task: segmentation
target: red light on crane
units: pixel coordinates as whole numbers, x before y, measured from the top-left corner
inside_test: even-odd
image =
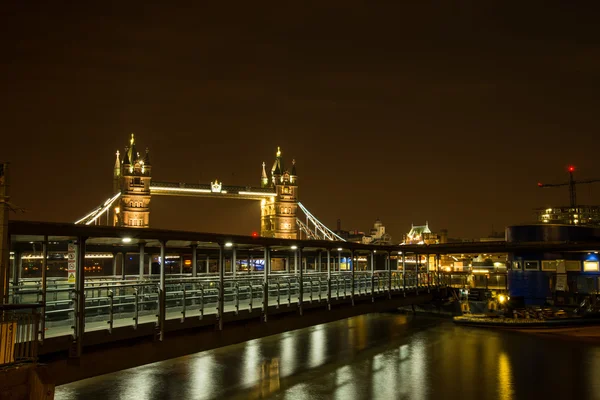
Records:
[[[258,238],[258,234],[255,230],[253,233],[252,231],[252,237],[256,238],[257,236]]]
[[[537,185],[539,186],[537,187],[541,187],[544,185],[540,182],[539,181]]]
[[[569,166],[568,169],[569,172],[573,172],[575,171],[575,167],[573,166]]]

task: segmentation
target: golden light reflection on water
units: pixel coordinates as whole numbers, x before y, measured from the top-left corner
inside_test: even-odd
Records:
[[[119,398],[123,400],[137,400],[145,398],[148,398],[154,387],[153,373],[153,369],[149,367],[144,367],[140,372],[130,375],[130,379],[128,379],[127,385],[123,385],[123,393]]]
[[[195,399],[209,398],[215,386],[219,384],[215,379],[216,362],[213,352],[207,352],[189,359],[191,373],[190,380],[190,394]],[[143,396],[139,396],[134,399],[138,400],[148,398]]]
[[[326,343],[326,337],[325,326],[319,325],[314,327],[310,335],[310,342],[309,365],[310,368],[316,367],[324,363],[325,359],[326,351],[325,347]]]
[[[280,343],[281,365],[280,370],[281,376],[285,377],[293,374],[296,369],[297,363],[296,345],[295,341],[297,340],[294,334],[290,332],[291,333],[286,333]]]
[[[508,356],[505,352],[501,352],[498,358],[498,389],[499,399],[504,400],[508,400],[513,398],[512,375],[510,360]]]
[[[264,360],[260,365],[260,375],[259,382],[255,385],[254,389],[247,398],[253,399],[264,398],[280,390],[280,362],[279,358],[274,358],[270,360]]]
[[[259,378],[259,371],[257,367],[260,363],[261,354],[260,349],[260,344],[259,340],[253,340],[248,342],[247,341],[244,351],[243,359],[244,365],[244,372],[242,375],[243,385],[253,385]]]

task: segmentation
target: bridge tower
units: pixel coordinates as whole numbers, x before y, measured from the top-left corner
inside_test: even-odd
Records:
[[[261,179],[261,187],[275,189],[276,195],[267,200],[261,200],[261,236],[268,237],[294,239],[298,239],[298,230],[296,222],[296,216],[298,204],[298,190],[295,160],[292,161],[292,166],[291,171],[285,170],[280,148],[278,147],[275,161],[271,170],[271,178],[269,182],[264,162]]]
[[[134,134],[131,134],[130,145],[125,148],[122,161],[118,159],[120,155],[118,151],[113,174],[114,189],[121,192],[121,196],[114,209],[114,225],[119,226],[141,228],[148,228],[149,224],[150,208],[149,210],[151,195],[150,191],[151,175],[151,166],[148,148],[143,158],[137,151]]]

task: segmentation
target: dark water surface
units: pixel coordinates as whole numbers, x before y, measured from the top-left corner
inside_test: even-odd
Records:
[[[263,398],[286,399],[503,399],[600,399],[600,346],[518,333],[455,326],[448,320],[390,314],[371,314],[299,330],[89,379],[58,387],[55,399],[230,399]]]

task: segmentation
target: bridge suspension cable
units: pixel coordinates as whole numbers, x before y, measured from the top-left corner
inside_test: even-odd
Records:
[[[347,241],[339,236],[316,218],[302,203],[298,202],[298,206],[305,215],[306,217],[306,223],[299,218],[295,219],[300,231],[304,233],[308,239],[337,241]]]
[[[91,212],[84,217],[75,222],[75,224],[81,224],[90,225],[96,221],[99,217],[108,212],[113,203],[121,196],[120,192],[107,200],[101,205],[96,208]]]

